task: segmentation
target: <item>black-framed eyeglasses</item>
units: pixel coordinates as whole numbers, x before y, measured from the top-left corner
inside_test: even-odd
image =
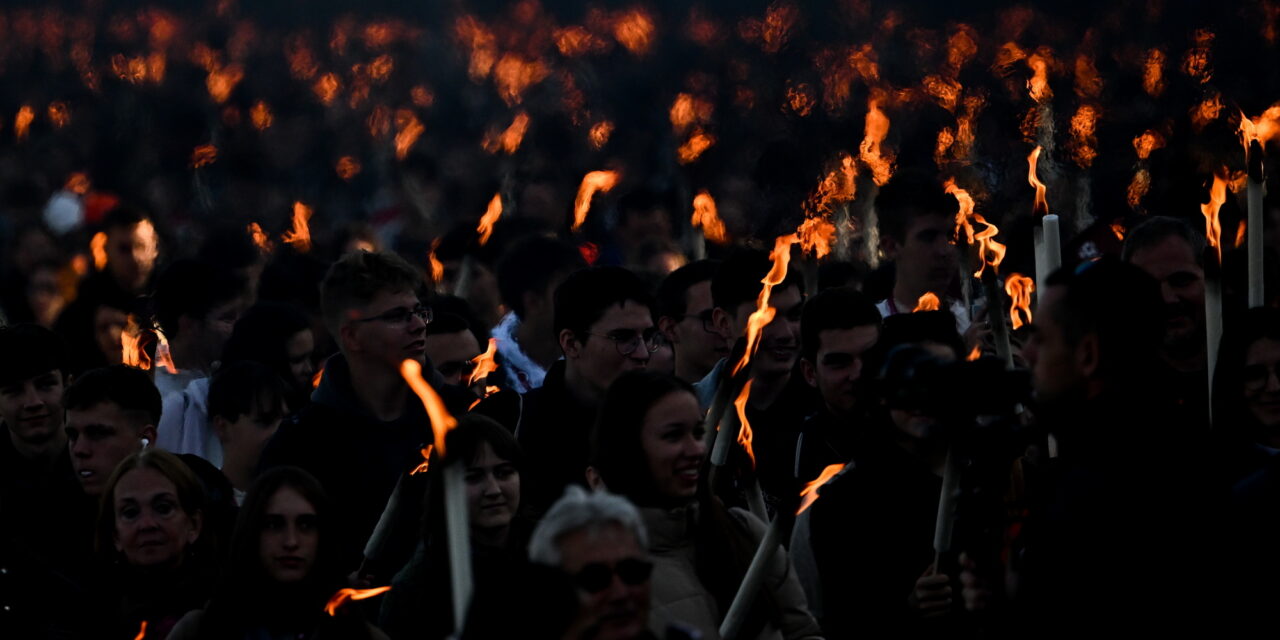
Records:
[[[613,341],[619,354],[624,356],[628,356],[637,350],[642,343],[648,353],[654,353],[660,346],[660,334],[657,329],[648,329],[642,333],[634,331],[620,330],[605,334],[589,333],[587,335],[605,338]]]
[[[404,307],[395,308],[378,315],[366,318],[355,318],[350,321],[354,323],[364,323],[378,321],[394,325],[403,325],[409,323],[413,317],[417,317],[425,324],[430,324],[435,317],[431,307],[420,304],[412,308]]]
[[[1268,383],[1271,375],[1276,375],[1280,380],[1280,363],[1274,363],[1270,365],[1264,364],[1245,365],[1242,371],[1242,376],[1244,384],[1249,389],[1256,390],[1264,388]]]
[[[649,578],[653,569],[653,563],[637,558],[625,558],[611,566],[604,563],[590,563],[582,567],[572,578],[580,589],[591,594],[599,593],[609,587],[615,575],[627,586],[637,586],[645,583]]]
[[[713,316],[714,309],[708,309],[696,314],[686,314],[680,317],[682,319],[695,318],[700,320],[703,330],[708,333],[715,333],[715,329],[713,320],[714,314]]]

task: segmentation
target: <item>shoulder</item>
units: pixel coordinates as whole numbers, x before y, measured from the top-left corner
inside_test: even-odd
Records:
[[[204,609],[197,609],[189,612],[182,617],[172,629],[167,637],[170,640],[190,640],[198,637],[204,614]]]

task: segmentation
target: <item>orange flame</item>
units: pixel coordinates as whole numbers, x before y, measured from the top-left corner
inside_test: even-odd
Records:
[[[265,101],[259,100],[251,107],[250,112],[251,120],[256,128],[263,131],[273,125],[273,116],[269,106]]]
[[[820,183],[814,193],[805,204],[806,216],[827,215],[837,207],[852,200],[856,193],[856,185],[857,169],[853,157],[846,153],[840,153],[840,164],[828,173]]]
[[[694,162],[698,157],[715,143],[716,139],[700,129],[696,129],[686,142],[677,149],[677,153],[678,159],[681,164],[688,164]]]
[[[90,248],[94,263],[94,266],[97,271],[101,271],[106,268],[108,258],[106,250],[107,236],[105,232],[97,232],[92,238],[90,242]]]
[[[66,126],[70,121],[70,116],[68,107],[65,102],[55,101],[50,104],[47,109],[48,117],[52,125],[56,128],[61,128]]]
[[[590,209],[591,201],[597,191],[608,193],[616,185],[620,175],[615,171],[593,171],[586,174],[583,179],[575,199],[574,212],[574,222],[570,230],[577,231],[583,225]]]
[[[407,359],[401,363],[401,374],[415,394],[420,398],[428,415],[433,433],[435,449],[441,457],[446,454],[445,439],[446,433],[456,427],[457,422],[446,408],[443,401],[422,375],[421,364],[415,360]]]
[[[210,95],[219,104],[226,102],[234,89],[244,77],[243,69],[237,65],[233,65],[223,68],[216,68],[210,71],[206,80],[206,86]]]
[[[998,268],[1006,253],[1006,247],[994,239],[1000,230],[994,225],[985,221],[982,216],[974,214],[974,221],[984,224],[985,228],[974,235],[974,239],[979,243],[979,252],[980,262],[975,277],[981,277],[986,265],[990,265],[994,273],[998,273]]]
[[[345,181],[349,181],[361,172],[363,166],[352,156],[341,156],[336,164],[335,169],[338,176]]]
[[[1215,93],[1200,102],[1191,110],[1191,117],[1193,125],[1193,129],[1198,132],[1208,124],[1218,118],[1224,106],[1219,95]]]
[[[941,307],[941,303],[939,297],[935,294],[931,292],[926,292],[919,299],[912,313],[917,312],[938,311]]]
[[[614,125],[609,121],[606,120],[595,123],[590,129],[589,136],[593,147],[600,150],[608,141],[613,131]]]
[[[497,42],[496,37],[479,19],[465,14],[454,23],[454,37],[467,47],[470,53],[468,70],[472,80],[479,81],[488,76],[497,59]]]
[[[882,187],[891,177],[893,166],[893,155],[882,152],[881,145],[889,132],[890,120],[879,107],[880,99],[874,95],[869,99],[864,128],[864,138],[860,146],[860,157],[862,161],[872,172],[875,184]]]
[[[807,83],[801,83],[786,87],[786,101],[791,110],[801,117],[806,117],[811,113],[812,109],[816,102],[813,90]]]
[[[503,55],[494,68],[493,77],[499,94],[508,105],[514,105],[522,102],[523,94],[529,87],[542,81],[549,75],[550,71],[540,62],[527,60],[517,54],[509,53]]]
[[[1128,187],[1127,192],[1127,201],[1132,209],[1137,210],[1141,209],[1141,202],[1143,198],[1149,190],[1151,178],[1149,171],[1145,169],[1139,169],[1135,174]]]
[[[1210,191],[1210,202],[1201,205],[1201,210],[1206,220],[1206,239],[1210,247],[1215,249],[1220,263],[1222,256],[1222,249],[1220,240],[1221,226],[1218,215],[1221,207],[1226,202],[1226,190],[1227,182],[1226,169],[1224,168],[1215,173]]]
[[[1028,157],[1029,168],[1028,177],[1029,184],[1035,188],[1035,200],[1033,213],[1044,215],[1049,213],[1046,197],[1046,193],[1047,189],[1044,183],[1039,180],[1037,175],[1038,162],[1042,149],[1038,144]]]
[[[1045,56],[1038,52],[1028,56],[1026,60],[1027,65],[1034,73],[1027,83],[1030,96],[1036,103],[1042,103],[1054,94],[1048,84],[1048,61]]]
[[[515,115],[512,122],[503,132],[487,135],[483,143],[483,147],[487,153],[495,153],[500,150],[508,155],[512,155],[519,149],[529,125],[530,119],[526,112],[522,111]]]
[[[397,129],[394,141],[397,159],[403,160],[419,137],[426,129],[410,109],[399,109],[395,117]]]
[[[87,175],[83,172],[72,172],[64,186],[67,191],[83,196],[87,194],[91,187],[91,183]]]
[[[1251,142],[1257,140],[1261,145],[1265,146],[1280,135],[1280,103],[1267,109],[1263,114],[1256,118],[1250,119],[1241,111],[1240,133],[1243,145],[1247,153]]]
[[[941,167],[944,163],[948,153],[955,142],[955,132],[949,127],[944,127],[939,131],[935,147],[934,156],[935,166]]]
[[[421,449],[420,452],[423,458],[423,462],[410,471],[410,475],[415,475],[419,473],[424,473],[429,470],[430,462],[430,457],[434,449],[434,444],[428,444],[426,447]]]
[[[1165,147],[1165,139],[1158,131],[1148,129],[1142,134],[1133,139],[1133,145],[1139,159],[1142,160],[1148,159],[1152,151]]]
[[[1035,290],[1035,285],[1033,279],[1016,273],[1011,273],[1006,277],[1005,289],[1011,300],[1010,315],[1012,329],[1016,330],[1024,324],[1029,324],[1033,321],[1030,308],[1031,295]]]
[[[1090,167],[1097,154],[1096,126],[1099,115],[1099,109],[1089,103],[1080,106],[1071,119],[1071,151],[1072,157],[1076,164],[1084,169]]]
[[[796,233],[777,237],[774,249],[769,255],[773,265],[762,281],[763,286],[757,300],[757,308],[748,318],[746,334],[747,341],[746,348],[741,358],[733,369],[731,375],[736,375],[749,363],[752,356],[759,345],[763,328],[773,321],[777,310],[769,305],[772,288],[780,284],[785,280],[790,259],[790,245],[800,242]]]
[[[1163,70],[1166,58],[1165,53],[1160,48],[1152,48],[1148,52],[1144,65],[1143,82],[1144,91],[1152,97],[1159,97],[1164,89]]]
[[[818,477],[805,485],[800,494],[802,501],[795,515],[799,515],[809,508],[819,497],[819,489],[837,475],[845,468],[846,464],[833,464],[825,467]]]
[[[669,109],[669,118],[674,128],[678,131],[684,131],[693,126],[697,117],[695,110],[694,97],[688,93],[679,93]]]
[[[954,178],[948,178],[944,184],[945,192],[954,196],[960,205],[956,216],[956,223],[955,238],[958,243],[962,230],[965,234],[966,243],[971,244],[974,240],[974,230],[972,224],[976,203],[970,194],[965,190],[957,186]]]
[[[1114,221],[1110,226],[1112,233],[1116,236],[1119,241],[1123,242],[1127,231],[1123,223],[1119,221]]]
[[[691,222],[692,226],[701,228],[704,236],[708,240],[717,244],[727,244],[729,240],[724,222],[718,215],[716,204],[710,193],[704,190],[698,193],[693,200],[693,212]]]
[[[156,361],[158,365],[164,368],[171,374],[177,374],[178,370],[172,358],[169,342],[163,332],[156,331],[155,335],[158,341],[156,349]]]
[[[493,227],[499,219],[503,212],[501,194],[495,194],[489,203],[486,211],[480,219],[477,229],[479,245],[484,246],[489,240],[493,232]]]
[[[16,139],[20,141],[26,139],[29,133],[29,129],[34,119],[35,115],[34,110],[28,105],[22,105],[15,116],[14,126]]]
[[[443,281],[444,275],[444,264],[437,258],[436,251],[442,239],[438,237],[432,241],[429,253],[428,252],[429,273],[431,281],[435,284],[439,284]]]
[[[749,399],[751,382],[749,379],[734,402],[734,406],[740,423],[740,427],[736,442],[742,446],[751,462],[752,469],[756,468],[756,460],[753,447],[753,432],[746,414],[746,405]]]
[[[1082,53],[1076,57],[1075,66],[1075,91],[1080,98],[1097,98],[1101,94],[1103,86],[1093,56],[1087,53]]]
[[[309,227],[309,220],[313,212],[311,208],[299,201],[295,201],[293,207],[292,228],[284,233],[281,238],[282,242],[289,244],[297,251],[301,253],[309,252],[311,248],[311,237]]]
[[[323,379],[324,372],[324,368],[322,365],[315,373],[312,378],[311,383],[313,389],[318,388],[318,387]]]
[[[554,35],[557,48],[561,54],[567,57],[577,57],[587,53],[603,51],[608,46],[606,42],[599,38],[582,26],[574,25],[555,30]]]
[[[1182,62],[1182,69],[1188,76],[1202,84],[1206,83],[1212,78],[1211,53],[1211,46],[1216,34],[1206,29],[1198,29],[1194,35],[1195,45],[1188,50]]]
[[[191,161],[192,168],[199,168],[210,164],[216,161],[218,151],[217,147],[211,144],[197,146],[193,151]]]
[[[1247,237],[1247,220],[1242,218],[1238,224],[1236,237],[1233,245],[1235,249],[1242,247],[1246,243]]]
[[[126,328],[121,332],[122,363],[127,366],[143,370],[149,370],[152,366],[152,360],[143,347],[143,332],[135,316],[131,313],[127,319]]]
[[[247,231],[256,247],[263,253],[270,253],[273,249],[272,244],[268,236],[257,222],[252,222],[247,227]]]
[[[820,259],[831,253],[831,247],[836,238],[836,228],[829,218],[821,216],[807,218],[797,229],[796,234],[798,236],[802,251],[808,254],[812,254],[815,259]]]
[[[336,612],[339,607],[346,602],[366,599],[377,596],[390,590],[391,586],[386,586],[370,589],[362,589],[344,588],[335,593],[330,599],[325,606],[325,611],[331,616],[336,616]]]
[[[970,362],[980,360],[982,352],[980,346],[975,345],[971,351],[965,359]]]
[[[475,368],[468,378],[467,386],[472,386],[483,380],[490,374],[498,370],[499,366],[496,362],[495,358],[497,347],[497,339],[490,338],[488,344],[487,350],[482,354],[473,359]]]
[[[632,53],[638,55],[642,55],[648,52],[653,42],[655,34],[655,25],[652,17],[644,10],[637,7],[619,13],[615,18],[613,24],[613,34],[616,40]]]
[[[141,625],[138,633],[133,640],[144,640],[146,633],[148,623],[144,619],[141,623]]]
[[[331,104],[337,96],[340,89],[340,83],[336,74],[331,72],[323,75],[312,85],[312,91],[322,103],[327,106]]]
[[[421,108],[430,108],[434,103],[434,94],[425,86],[419,85],[412,88],[411,93],[411,99],[414,105]]]

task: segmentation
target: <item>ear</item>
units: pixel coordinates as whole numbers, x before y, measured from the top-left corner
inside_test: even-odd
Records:
[[[713,325],[720,336],[732,344],[739,336],[735,335],[734,328],[734,318],[726,311],[720,307],[714,307],[712,317]]]
[[[668,316],[663,316],[658,319],[658,329],[673,346],[678,343],[675,330],[677,322],[675,318]]]
[[[802,358],[800,361],[802,374],[807,384],[812,387],[817,387],[816,370],[815,365],[806,358]]]
[[[579,356],[581,349],[581,344],[576,339],[572,331],[568,329],[562,329],[558,335],[558,341],[561,349],[566,359],[575,359]]]
[[[147,439],[150,443],[155,444],[158,440],[156,435],[157,431],[155,425],[147,424],[138,431],[138,437]]]
[[[1076,365],[1086,379],[1092,379],[1096,377],[1100,368],[1100,350],[1096,334],[1088,334],[1082,338],[1075,350]]]
[[[211,416],[210,423],[216,436],[219,441],[225,444],[228,437],[228,431],[230,423],[223,416]]]
[[[203,519],[203,515],[202,511],[198,510],[189,517],[191,524],[186,533],[187,544],[193,544],[199,537],[202,530]]]
[[[588,487],[595,491],[608,490],[604,482],[597,470],[594,469],[594,467],[588,466],[585,471],[586,478]]]
[[[356,324],[344,323],[339,328],[338,339],[341,351],[345,353],[351,353],[360,351],[356,333],[357,329]]]
[[[892,260],[897,258],[900,250],[901,246],[897,239],[887,235],[882,235],[880,238],[880,250],[886,258]]]

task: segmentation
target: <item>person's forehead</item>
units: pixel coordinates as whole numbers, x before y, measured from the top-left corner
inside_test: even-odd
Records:
[[[175,483],[162,473],[152,468],[139,466],[128,471],[122,476],[117,484],[115,493],[117,501],[126,497],[150,497],[160,495],[167,495],[176,496],[177,490]]]
[[[54,378],[58,381],[63,380],[59,369],[55,368],[47,370],[33,373],[29,370],[24,373],[9,377],[8,379],[0,381],[0,387],[9,387],[22,386],[28,384],[32,384]]]
[[[409,290],[391,291],[383,290],[374,295],[366,305],[366,309],[377,312],[384,311],[388,311],[398,307],[412,307],[419,304],[419,300],[415,292]]]
[[[1155,277],[1160,278],[1174,271],[1196,269],[1197,263],[1191,245],[1182,238],[1175,235],[1169,235],[1156,243],[1134,251],[1130,259],[1133,264],[1147,271]]]
[[[126,412],[118,405],[113,402],[107,401],[87,407],[76,409],[68,409],[67,414],[67,421],[69,425],[75,426],[91,424],[105,425],[121,429],[132,426]]]
[[[480,353],[480,347],[474,335],[469,331],[465,329],[456,332],[428,335],[425,339],[428,349],[437,349],[451,353],[456,352],[470,354],[462,357],[469,357]]]
[[[1267,363],[1280,361],[1280,340],[1276,340],[1271,338],[1262,338],[1253,342],[1248,348],[1246,352],[1246,364],[1250,364]]]
[[[843,329],[826,329],[819,331],[819,354],[838,352],[859,352],[871,347],[878,337],[879,331],[877,325],[864,325]]]
[[[952,215],[947,213],[937,212],[939,213],[919,213],[914,215],[910,220],[906,229],[908,237],[925,230],[948,230],[954,227],[954,219]]]
[[[575,568],[593,562],[612,562],[622,558],[633,557],[641,551],[633,534],[620,524],[610,522],[594,526],[577,529],[562,536],[558,539],[564,564]]]
[[[770,305],[784,312],[789,310],[803,302],[803,298],[799,286],[793,283],[787,283],[773,289],[770,294]]]
[[[687,289],[685,294],[686,306],[686,314],[695,315],[703,311],[710,309],[713,305],[711,295],[711,280],[707,279],[693,284]]]
[[[652,320],[649,308],[637,301],[627,300],[622,303],[610,305],[593,325],[593,330],[600,331],[608,331],[616,329],[634,329],[639,330],[648,328],[652,326]]]

